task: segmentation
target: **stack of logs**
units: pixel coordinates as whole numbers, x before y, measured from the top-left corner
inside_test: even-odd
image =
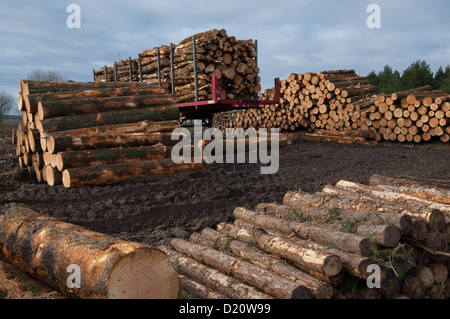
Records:
[[[16,150],[20,166],[34,175],[39,182],[46,182],[51,186],[62,184],[66,187],[77,187],[91,185],[106,185],[145,174],[168,174],[208,168],[202,164],[189,163],[175,164],[171,158],[171,148],[177,141],[171,141],[171,131],[180,126],[179,120],[180,114],[173,97],[166,95],[162,88],[142,83],[116,82],[106,83],[62,82],[46,82],[20,81],[19,109],[24,117],[18,128]]]
[[[372,139],[377,141],[386,140],[405,142],[414,142],[429,141],[435,138],[447,143],[450,139],[450,95],[443,90],[433,90],[429,85],[405,91],[394,93],[390,95],[378,92],[377,87],[370,84],[366,78],[355,74],[354,70],[334,70],[315,73],[292,74],[280,83],[280,90],[282,94],[279,104],[267,106],[263,108],[246,110],[230,117],[224,113],[222,117],[216,116],[215,124],[222,129],[229,127],[277,127],[285,131],[295,131],[304,130],[312,134],[306,133],[305,138],[312,140],[329,140],[342,142]],[[266,89],[264,93],[260,94],[260,99],[272,99],[274,95],[274,89]]]
[[[188,293],[199,298],[214,299],[230,298],[237,299],[265,298],[370,299],[380,298],[387,299],[445,299],[450,297],[450,254],[448,248],[450,232],[450,190],[431,187],[411,180],[396,179],[373,175],[369,186],[341,180],[336,186],[326,186],[320,193],[289,192],[284,196],[283,204],[261,203],[253,210],[241,207],[234,209],[235,223],[222,222],[215,229],[207,228],[192,234],[189,240],[174,238],[169,245],[158,247],[167,254],[180,275],[182,288]]]
[[[195,34],[196,48],[196,65],[198,77],[198,100],[212,99],[212,90],[211,77],[216,76],[219,80],[221,91],[222,99],[256,99],[261,89],[256,60],[257,55],[256,46],[253,40],[239,40],[232,36],[228,36],[226,30],[212,30]],[[138,59],[123,60],[117,64],[117,81],[130,81],[130,74],[132,74],[132,81],[143,81],[151,84],[158,85],[166,89],[168,94],[172,90],[171,45],[161,45],[163,46],[140,52]],[[185,39],[178,44],[173,46],[174,89],[177,102],[192,102],[195,98],[193,36]],[[115,67],[105,67],[108,74],[108,81],[116,81]],[[105,68],[95,71],[95,81],[105,81]],[[158,73],[158,59],[160,68]]]
[[[404,142],[413,142],[418,143],[422,141],[426,142],[435,138],[447,143],[450,139],[450,95],[441,90],[433,90],[430,85],[421,87],[388,95],[381,94],[373,105],[361,112],[361,127],[373,128],[376,133],[376,140],[386,140]]]
[[[279,104],[268,106],[262,109],[250,109],[237,118],[235,125],[242,127],[276,127],[288,131],[295,131],[302,128],[334,130],[357,129],[355,112],[364,107],[374,99],[374,95],[379,89],[375,86],[371,85],[365,77],[356,75],[354,70],[332,70],[315,73],[291,74],[286,80],[280,81],[280,90],[281,96]],[[268,89],[260,95],[260,99],[273,99],[274,89]]]

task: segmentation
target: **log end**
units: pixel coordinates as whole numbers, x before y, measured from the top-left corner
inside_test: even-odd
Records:
[[[387,226],[384,233],[383,244],[387,247],[395,247],[399,242],[401,237],[401,233],[399,229],[397,227],[391,226]]]
[[[180,292],[180,284],[178,275],[164,252],[155,248],[150,247],[139,249],[125,256],[118,261],[112,270],[108,282],[108,299],[178,299]]]
[[[291,295],[291,299],[312,299],[312,293],[306,286],[300,285],[298,287],[293,290]]]
[[[338,275],[341,271],[342,269],[342,263],[341,259],[337,256],[335,255],[331,255],[327,257],[326,258],[323,263],[323,270],[326,275],[330,277]]]
[[[373,252],[371,245],[371,242],[369,238],[363,238],[359,243],[359,251],[361,255],[365,257],[369,257]]]

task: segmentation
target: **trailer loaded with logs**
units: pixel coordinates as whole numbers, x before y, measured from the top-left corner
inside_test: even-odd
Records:
[[[212,29],[208,31],[196,34],[183,40],[177,45],[171,44],[142,51],[137,59],[123,60],[111,67],[106,66],[99,70],[93,70],[94,81],[98,82],[121,81],[139,81],[158,85],[166,90],[167,94],[171,94],[175,97],[182,116],[182,121],[186,119],[201,119],[211,127],[212,117],[216,112],[240,109],[260,108],[266,105],[277,103],[279,99],[259,100],[258,95],[261,89],[257,56],[257,40],[239,40],[234,36],[229,36],[225,30]],[[278,80],[275,78],[275,87],[278,87]]]

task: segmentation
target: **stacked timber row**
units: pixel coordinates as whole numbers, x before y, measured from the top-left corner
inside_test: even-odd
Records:
[[[450,297],[450,254],[448,249],[450,230],[450,190],[434,188],[408,180],[394,179],[375,175],[370,179],[371,187],[342,180],[335,186],[326,186],[320,193],[288,192],[285,196],[282,204],[262,203],[251,209],[239,207],[234,210],[235,223],[222,222],[215,229],[207,228],[192,234],[188,240],[177,238],[171,240],[170,245],[158,247],[166,252],[180,275],[182,290],[199,298],[234,298],[238,299],[293,298],[339,299],[344,298],[370,299],[381,298],[445,299]]]
[[[373,128],[376,132],[376,139],[403,142],[427,142],[431,140],[439,140],[443,142],[449,142],[450,138],[450,95],[444,91],[440,90],[432,90],[431,86],[429,85],[406,91],[398,92],[389,95],[380,95],[373,105],[361,112],[362,127]]]
[[[19,125],[17,136],[17,155],[19,159],[19,165],[34,175],[39,182],[46,182],[51,186],[62,184],[66,187],[77,187],[91,185],[105,185],[147,174],[170,174],[207,168],[202,164],[189,163],[175,164],[171,158],[171,147],[179,141],[171,141],[171,132],[179,126],[179,111],[176,106],[174,98],[165,94],[162,88],[142,83],[116,82],[106,83],[60,82],[43,82],[21,81],[19,107],[23,114],[23,120]]]
[[[389,94],[379,93],[376,87],[371,85],[367,79],[356,75],[353,70],[336,70],[316,73],[292,74],[285,80],[280,83],[281,97],[280,104],[268,106],[262,109],[251,109],[229,117],[226,113],[221,117],[217,116],[215,122],[220,128],[233,127],[276,127],[286,131],[294,131],[305,130],[311,132],[304,135],[307,140],[346,142],[354,141],[359,142],[361,138],[405,142],[425,142],[439,139],[443,142],[448,142],[450,138],[450,95],[443,90],[433,90],[429,85],[405,91]],[[273,89],[268,89],[260,95],[260,99],[270,99],[274,97]],[[356,130],[358,139],[353,139]],[[347,135],[339,132],[352,132]]]
[[[234,36],[229,36],[224,29],[218,30],[214,29],[206,32],[196,34],[195,39],[198,100],[212,99],[212,87],[211,80],[213,75],[218,78],[222,99],[247,99],[256,100],[261,89],[256,59],[257,55],[256,44],[252,39],[246,40],[239,40]],[[141,52],[137,61],[132,59],[121,61],[114,67],[105,67],[94,72],[96,81],[105,81],[105,69],[108,74],[108,81],[130,81],[130,74],[132,81],[142,81],[161,86],[169,92],[173,92],[178,102],[191,102],[195,100],[194,54],[193,37],[189,37],[175,45],[165,45]],[[173,62],[173,77],[172,74],[172,60]]]
[[[230,123],[229,126],[233,125],[245,127],[276,127],[286,131],[296,131],[300,129],[307,129],[311,131],[317,129],[322,129],[339,131],[357,129],[358,111],[366,107],[376,99],[377,87],[370,84],[368,80],[364,77],[356,75],[354,70],[332,70],[315,73],[291,74],[286,80],[280,81],[280,103],[276,105],[270,105],[261,109],[252,109],[240,114],[234,123]],[[260,95],[260,99],[271,99],[274,95],[274,89],[268,89]]]
[[[9,299],[54,299],[71,298],[94,299],[175,299],[179,297],[180,285],[178,276],[165,253],[154,247],[135,242],[124,241],[43,215],[24,205],[12,204],[0,217],[0,296]]]

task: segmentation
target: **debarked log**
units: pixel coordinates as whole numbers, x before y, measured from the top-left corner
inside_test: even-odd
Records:
[[[110,236],[92,231],[76,225],[62,222],[55,218],[41,214],[23,205],[11,204],[10,208],[0,217],[0,250],[8,261],[20,269],[30,274],[39,280],[70,297],[91,299],[117,298],[121,299],[134,298],[179,298],[179,280],[176,272],[170,264],[166,254],[160,250],[144,244],[119,240]]]

